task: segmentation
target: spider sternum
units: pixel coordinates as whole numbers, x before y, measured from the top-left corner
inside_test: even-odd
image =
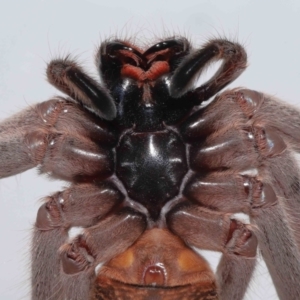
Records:
[[[149,132],[143,132],[129,131],[122,136],[116,149],[116,175],[124,185],[130,198],[143,205],[147,208],[150,216],[153,220],[157,220],[165,203],[169,201],[178,195],[182,180],[188,170],[185,146],[178,134],[169,129],[164,128],[164,130]]]

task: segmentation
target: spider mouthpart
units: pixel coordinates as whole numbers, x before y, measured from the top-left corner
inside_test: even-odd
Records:
[[[190,50],[189,42],[183,38],[177,39],[171,39],[157,44],[143,52],[132,45],[118,40],[105,43],[102,45],[97,57],[100,73],[105,84],[115,101],[117,108],[117,123],[127,128],[134,126],[136,131],[145,132],[161,130],[164,123],[176,122],[184,117],[191,108],[195,105],[191,100],[189,104],[185,103],[177,103],[170,97],[168,89],[169,80],[173,73],[184,56],[188,54]]]
[[[106,120],[113,120],[116,116],[116,108],[115,103],[110,94],[93,79],[84,73],[84,71],[79,67],[77,63],[69,59],[58,59],[52,61],[47,68],[47,77],[49,82],[63,92],[70,96],[75,101],[82,105],[86,109]]]

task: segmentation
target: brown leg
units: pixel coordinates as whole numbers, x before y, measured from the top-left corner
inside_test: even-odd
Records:
[[[57,249],[68,239],[68,233],[65,229],[59,228],[46,231],[41,231],[36,228],[34,228],[33,234],[31,256],[32,267],[31,278],[31,299],[34,300],[46,299],[53,300],[64,300],[65,298],[60,273],[60,262],[59,257],[57,254]]]
[[[205,170],[202,174],[191,178],[184,191],[185,196],[211,209],[227,212],[244,212],[250,215],[252,222],[257,225],[256,234],[264,257],[281,299],[298,299],[300,295],[299,283],[300,277],[300,259],[299,216],[300,212],[299,199],[299,169],[288,148],[299,151],[300,131],[296,129],[299,124],[300,113],[276,101],[256,92],[247,90],[227,92],[221,95],[202,112],[198,112],[187,121],[182,127],[182,133],[187,141],[201,140],[200,144],[192,147],[191,152],[191,166],[195,171]],[[218,104],[219,108],[214,107]]]
[[[96,225],[86,229],[83,234],[74,239],[70,244],[65,244],[60,248],[62,265],[63,272],[62,277],[66,291],[66,298],[75,300],[88,299],[90,291],[90,284],[94,282],[95,278],[95,268],[99,263],[108,261],[117,255],[123,252],[136,241],[146,228],[147,225],[145,216],[126,206],[118,212],[113,214]]]
[[[112,173],[113,164],[112,151],[108,149],[116,144],[116,131],[108,124],[104,121],[100,120],[73,103],[60,98],[44,102],[22,112],[14,117],[15,121],[11,119],[6,120],[0,124],[0,158],[1,164],[0,177],[5,177],[13,175],[39,165],[41,172],[45,172],[54,177],[66,180],[79,180],[92,177],[105,177]]]
[[[170,211],[167,216],[167,223],[169,227],[174,233],[182,238],[188,245],[203,249],[224,252],[218,267],[217,276],[220,298],[223,300],[242,300],[249,283],[255,266],[256,256],[257,239],[253,233],[251,227],[233,219],[230,219],[230,215],[218,212],[214,212],[194,204],[179,204]]]
[[[300,288],[299,284],[300,278],[300,250],[299,201],[299,191],[298,187],[299,177],[299,171],[297,167],[297,163],[287,151],[282,156],[269,159],[270,167],[269,176],[272,181],[272,185],[276,194],[278,201],[276,205],[270,207],[253,210],[253,214],[252,218],[254,222],[259,228],[256,232],[262,253],[276,287],[280,299],[300,299]]]
[[[217,271],[217,279],[219,284],[220,294],[220,300],[236,300],[243,299],[254,271],[255,263],[255,259],[241,256],[232,254],[223,254],[219,263]]]
[[[32,300],[49,299],[76,299],[68,296],[65,291],[63,281],[68,279],[61,270],[61,259],[59,254],[59,250],[62,245],[67,242],[69,229],[74,226],[89,227],[99,223],[98,227],[107,223],[106,219],[100,221],[117,207],[123,199],[123,196],[113,184],[108,182],[103,183],[85,184],[74,185],[62,192],[58,192],[52,196],[47,198],[45,203],[39,209],[35,226],[32,247]],[[90,276],[94,276],[94,272],[87,272],[84,276],[80,275],[69,278],[69,284],[66,289],[75,284],[73,280],[80,279],[82,291],[85,282],[90,280]],[[121,215],[109,217],[111,226],[119,224],[125,214]],[[113,255],[118,242],[122,243],[122,239],[112,239],[111,243],[107,247],[111,245],[110,254]],[[134,228],[140,228],[137,223]],[[124,239],[126,243],[129,239]],[[85,286],[88,288],[89,284]]]

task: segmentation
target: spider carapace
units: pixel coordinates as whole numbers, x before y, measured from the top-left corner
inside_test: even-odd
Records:
[[[300,299],[300,287],[299,182],[299,172],[292,151],[300,151],[300,112],[265,94],[247,89],[233,89],[220,93],[208,105],[201,105],[240,75],[247,66],[247,54],[240,44],[223,39],[213,39],[196,51],[186,38],[172,37],[143,50],[126,41],[110,40],[103,42],[95,56],[102,84],[92,78],[70,57],[50,61],[47,70],[48,81],[69,97],[56,97],[29,108],[0,124],[0,177],[11,176],[38,165],[41,173],[70,182],[69,187],[46,198],[37,214],[32,243],[32,300],[135,299],[206,299],[239,300],[243,299],[255,266],[257,241],[281,299]],[[195,248],[223,252],[215,274]],[[217,60],[223,60],[219,70],[206,82],[198,87],[192,85],[208,65]],[[251,224],[245,224],[233,215],[241,212],[249,215]],[[82,227],[83,232],[74,238],[68,237],[72,227]]]

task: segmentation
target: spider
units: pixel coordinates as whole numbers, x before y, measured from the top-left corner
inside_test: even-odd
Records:
[[[216,94],[246,70],[247,54],[240,44],[223,39],[212,39],[200,49],[194,49],[185,37],[173,37],[159,42],[145,50],[121,39],[109,40],[102,43],[95,57],[102,84],[88,76],[78,64],[70,58],[52,60],[47,66],[47,76],[50,83],[68,96],[55,97],[25,110],[0,124],[0,177],[7,177],[37,166],[40,172],[71,183],[68,187],[47,197],[38,211],[32,241],[32,300],[135,299],[211,299],[234,300],[243,299],[255,267],[258,244],[276,287],[280,299],[300,300],[300,288],[299,181],[299,173],[293,152],[300,151],[300,112],[266,94],[252,90],[239,88]],[[223,252],[215,275],[204,258],[194,248]],[[196,88],[194,82],[208,65],[217,60],[223,61],[220,68],[208,81]],[[251,224],[245,224],[233,215],[241,212],[249,215]],[[82,226],[83,232],[74,238],[69,238],[69,229]],[[207,104],[202,104],[214,96],[213,100]]]

